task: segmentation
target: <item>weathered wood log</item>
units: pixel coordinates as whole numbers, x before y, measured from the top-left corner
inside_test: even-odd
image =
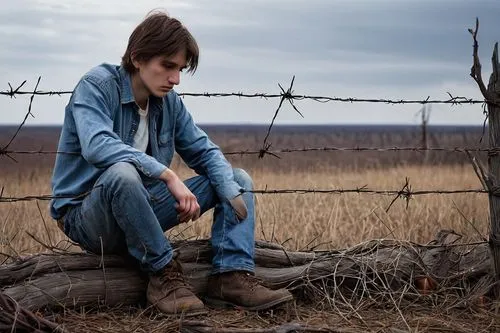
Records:
[[[312,333],[316,332],[321,333],[333,333],[331,332],[345,333],[358,332],[358,330],[352,329],[325,328],[312,326],[300,323],[287,323],[279,326],[266,328],[238,328],[234,327],[226,328],[215,327],[208,322],[204,321],[184,320],[180,328],[180,333],[210,333],[214,332],[221,333],[280,333],[303,332],[307,332]]]
[[[495,296],[500,301],[500,197],[498,191],[498,187],[500,184],[500,156],[497,154],[488,154],[488,163],[490,172],[493,176],[491,191],[489,195],[491,230],[490,234],[491,248],[493,255],[493,264],[496,284],[495,291]],[[488,104],[489,125],[489,142],[491,148],[500,146],[500,106],[498,103],[500,103],[500,65],[498,57],[498,43],[496,43],[494,49],[492,60],[492,65],[493,69],[488,86],[488,92],[492,98],[492,102],[496,102],[497,104]]]
[[[345,250],[314,252],[290,252],[273,244],[256,242],[256,274],[269,287],[284,287],[294,290],[316,289],[320,284],[324,292],[360,294],[408,291],[409,285],[415,292],[414,283],[418,277],[427,277],[439,284],[440,289],[461,286],[465,283],[474,284],[478,279],[492,279],[490,251],[486,242],[472,246],[459,246],[451,244],[449,238],[442,238],[433,245],[421,245],[391,240],[373,240]],[[62,254],[39,254],[24,258],[0,267],[0,289],[27,309],[34,310],[47,306],[69,306],[135,304],[143,302],[148,278],[139,271],[131,259],[108,255],[102,256],[79,253]],[[207,277],[210,273],[211,250],[209,240],[180,242],[174,245],[189,281],[198,293],[204,294]],[[490,287],[486,284],[480,292],[484,294]],[[323,287],[331,288],[330,292]]]

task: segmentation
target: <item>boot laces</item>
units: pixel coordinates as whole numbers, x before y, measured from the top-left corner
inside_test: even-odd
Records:
[[[192,287],[186,281],[181,267],[179,263],[173,260],[172,266],[165,268],[159,277],[160,284],[167,290],[172,291],[179,289],[184,288],[191,290]]]
[[[257,288],[261,286],[262,282],[262,280],[253,275],[249,273],[243,273],[240,275],[242,279],[241,279],[244,286],[249,288],[253,291]]]

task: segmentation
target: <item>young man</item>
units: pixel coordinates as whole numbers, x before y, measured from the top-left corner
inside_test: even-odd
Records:
[[[197,220],[199,216],[210,209],[215,207],[211,241],[213,249],[213,269],[208,282],[207,299],[214,303],[234,305],[251,310],[260,310],[291,300],[292,296],[286,289],[271,290],[262,286],[254,276],[254,199],[252,193],[241,191],[252,189],[252,180],[244,170],[232,168],[219,149],[193,121],[182,101],[172,88],[180,82],[180,73],[185,69],[193,73],[197,68],[199,52],[195,39],[179,21],[161,12],[149,14],[132,33],[120,66],[103,64],[90,70],[78,83],[65,110],[64,122],[58,149],[72,154],[57,154],[52,183],[54,196],[63,196],[51,202],[51,214],[68,237],[90,252],[130,254],[150,276],[147,292],[148,301],[167,314],[199,314],[205,311],[203,302],[194,295],[184,277],[180,265],[164,232],[180,223]],[[169,166],[175,150],[199,176],[183,182]]]

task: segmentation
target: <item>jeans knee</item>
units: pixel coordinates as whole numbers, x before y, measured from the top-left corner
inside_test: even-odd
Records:
[[[241,186],[246,189],[253,189],[253,181],[251,177],[244,169],[238,168],[233,168],[234,180]]]
[[[132,186],[132,187],[142,185],[142,181],[140,176],[138,172],[135,167],[131,164],[126,162],[118,162],[109,167],[103,174],[100,181],[101,182],[114,187],[117,188]]]

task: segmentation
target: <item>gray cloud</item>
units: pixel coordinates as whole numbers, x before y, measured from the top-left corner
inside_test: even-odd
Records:
[[[197,38],[201,48],[201,64],[195,77],[185,77],[178,90],[203,91],[224,90],[277,92],[277,82],[287,84],[293,75],[297,75],[296,93],[398,98],[446,97],[446,91],[478,98],[479,94],[468,74],[471,63],[471,38],[466,28],[472,27],[476,16],[481,19],[480,44],[485,78],[489,73],[489,59],[499,26],[500,2],[491,0],[392,1],[386,0],[361,1],[319,0],[265,1],[193,0],[164,2],[160,1],[133,2],[89,0],[78,2],[48,0],[24,1],[9,2],[0,13],[0,74],[4,79],[3,86],[27,79],[34,83],[38,75],[43,75],[42,89],[71,89],[82,74],[91,67],[103,62],[118,63],[130,33],[150,9],[163,6],[174,16],[182,20]],[[401,109],[380,105],[362,105],[350,106],[337,104],[319,105],[309,102],[306,122],[413,122],[414,108],[406,108],[409,112],[401,113]],[[195,118],[203,122],[267,122],[274,105],[239,101],[209,101],[197,99],[187,102]],[[474,107],[450,111],[437,106],[434,119],[443,123],[481,123],[483,114]],[[34,123],[62,123],[64,99],[57,101],[39,101],[39,115]],[[0,122],[18,123],[23,115],[23,104],[0,96]],[[285,121],[302,121],[292,113],[279,119]],[[331,119],[331,109],[337,110],[336,116]],[[367,109],[374,115],[364,115]],[[228,116],[232,107],[236,110]]]

